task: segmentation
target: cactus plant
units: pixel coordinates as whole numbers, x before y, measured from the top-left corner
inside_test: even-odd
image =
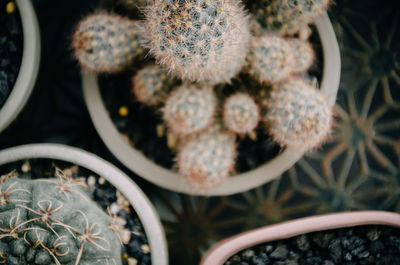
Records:
[[[285,35],[292,35],[298,33],[307,28],[307,24],[311,22],[324,11],[328,9],[330,0],[265,0],[255,1],[247,0],[246,3],[250,10],[255,16],[260,25],[266,29],[275,32]]]
[[[144,49],[139,45],[142,39],[139,28],[139,22],[130,20],[115,14],[110,14],[103,12],[99,12],[88,16],[78,24],[72,38],[72,46],[75,57],[79,62],[82,67],[98,73],[104,72],[108,73],[121,71],[131,64],[133,60],[144,53]]]
[[[295,147],[305,151],[316,147],[326,139],[331,129],[332,117],[332,109],[320,91],[311,85],[311,83],[297,76],[296,78],[288,79],[273,87],[269,97],[266,101],[266,112],[263,118],[266,123],[268,130],[275,140],[282,145],[286,146]]]
[[[179,174],[185,178],[192,187],[199,188],[209,188],[217,185],[224,179],[229,176],[229,173],[234,169],[234,165],[236,154],[236,146],[234,134],[222,131],[219,126],[214,125],[206,130],[205,132],[189,137],[183,145],[177,156],[177,163]]]
[[[182,79],[192,81],[202,81],[214,84],[228,82],[239,72],[244,64],[249,45],[250,35],[248,18],[239,1],[235,0],[228,1],[222,0],[211,1],[207,0],[186,1],[182,0],[161,0],[153,2],[145,9],[146,21],[143,25],[143,34],[146,38],[151,52],[159,63],[165,67],[168,71]]]
[[[58,171],[58,178],[31,180],[7,177],[2,179],[0,186],[0,253],[1,263],[9,264],[36,265],[42,264],[69,265],[88,264],[86,265],[121,264],[121,250],[118,237],[109,227],[111,218],[86,197],[80,187],[82,183],[77,180],[73,180]]]
[[[301,40],[299,39],[293,38],[288,40],[289,44],[293,50],[294,59],[293,68],[293,73],[299,73],[307,71],[311,66],[314,60],[315,56],[314,51],[311,45],[308,41]]]
[[[162,68],[157,65],[148,65],[136,73],[132,80],[133,85],[132,90],[134,95],[137,100],[145,105],[150,106],[156,106],[163,102],[172,86],[174,84],[174,80],[170,77],[167,74]]]
[[[231,131],[240,135],[252,132],[257,125],[260,119],[259,114],[259,109],[253,98],[246,93],[237,93],[227,98],[224,104],[223,119],[225,126]]]
[[[247,58],[249,65],[249,73],[259,80],[260,82],[267,83],[276,83],[288,77],[292,73],[294,61],[293,49],[285,39],[275,35],[270,34],[266,34],[253,40],[251,45],[252,49]]]
[[[216,97],[211,87],[206,86],[188,85],[184,84],[173,91],[166,101],[166,103],[163,109],[163,118],[169,129],[174,133],[178,135],[187,135],[198,132],[208,127],[212,123],[214,116],[217,102]]]

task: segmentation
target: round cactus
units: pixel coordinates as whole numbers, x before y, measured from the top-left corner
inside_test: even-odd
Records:
[[[167,74],[162,68],[157,65],[150,65],[145,67],[136,73],[132,80],[133,85],[132,89],[136,99],[140,102],[148,106],[156,106],[163,102],[165,99],[174,82]]]
[[[307,71],[311,66],[314,60],[315,56],[314,51],[310,43],[306,41],[298,39],[292,38],[294,39],[289,39],[288,41],[293,51],[294,58],[293,71],[295,73],[299,73]]]
[[[60,176],[59,179],[48,179],[32,180],[13,178],[2,179],[0,186],[0,257],[5,264],[38,265],[52,264],[57,265],[70,265],[85,264],[89,265],[122,264],[121,257],[121,250],[118,236],[109,228],[111,218],[84,195],[79,183],[64,176]]]
[[[169,129],[174,133],[182,136],[192,134],[207,128],[212,122],[214,117],[217,100],[215,95],[211,87],[198,87],[194,85],[182,85],[172,92],[170,96],[167,98],[166,103],[163,109],[163,118]]]
[[[225,126],[231,131],[240,135],[252,132],[257,125],[259,121],[259,109],[257,105],[252,97],[245,93],[238,93],[228,97],[224,105],[223,119]]]
[[[285,39],[275,35],[267,34],[253,40],[252,43],[252,49],[248,56],[249,68],[249,73],[261,82],[266,83],[276,83],[288,77],[292,73],[294,60],[293,50],[289,44]]]
[[[141,43],[142,39],[139,28],[139,22],[130,20],[126,18],[113,14],[109,14],[104,12],[100,12],[88,16],[78,23],[72,38],[72,47],[76,58],[83,68],[96,72],[104,72],[108,73],[121,71],[131,64],[133,60],[144,53]]]
[[[297,33],[308,26],[306,25],[311,22],[324,11],[328,8],[330,0],[263,0],[255,1],[247,0],[246,3],[250,10],[255,16],[257,20],[262,26],[268,30],[279,33],[283,35],[292,35]]]
[[[177,163],[179,174],[189,181],[190,185],[197,188],[207,188],[216,186],[224,179],[229,176],[230,172],[234,169],[234,165],[236,154],[236,146],[234,134],[222,131],[218,126],[212,126],[209,129],[202,133],[189,137],[180,150],[177,157]]]
[[[158,62],[175,75],[182,79],[192,81],[201,81],[213,84],[228,82],[240,71],[245,62],[245,58],[248,51],[250,35],[248,18],[238,0],[227,1],[223,0],[198,0],[194,1],[178,0],[155,0],[145,9],[146,21],[143,26],[143,36],[146,36],[150,50]]]
[[[299,148],[304,151],[314,148],[323,142],[327,137],[331,129],[332,117],[332,109],[321,92],[308,82],[301,78],[294,78],[283,81],[273,88],[267,101],[266,106],[266,113],[264,117],[269,133],[273,136],[274,140],[282,145]]]

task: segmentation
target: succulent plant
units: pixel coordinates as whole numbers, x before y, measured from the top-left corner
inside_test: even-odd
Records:
[[[287,40],[278,36],[271,34],[266,34],[253,40],[251,46],[252,48],[247,58],[249,65],[249,73],[259,80],[260,82],[267,83],[276,83],[288,77],[292,73],[294,61],[294,52]]]
[[[181,148],[177,156],[177,163],[179,174],[185,178],[192,187],[199,188],[209,188],[217,185],[224,179],[229,176],[230,172],[234,169],[234,165],[236,154],[236,147],[235,138],[233,134],[221,130],[219,126],[214,125],[202,133],[194,135],[188,138]]]
[[[109,14],[104,12],[99,12],[88,16],[78,23],[72,38],[72,47],[76,58],[82,67],[90,70],[94,72],[104,72],[108,73],[121,71],[131,64],[133,60],[144,53],[144,49],[141,46],[142,39],[139,28],[139,22],[113,14]]]
[[[244,64],[249,45],[250,35],[248,18],[239,0],[213,0],[159,0],[151,2],[145,10],[146,20],[143,26],[143,35],[147,39],[151,54],[155,57],[157,61],[172,73],[183,80],[208,82],[214,84],[228,82],[239,72]]]
[[[88,265],[121,264],[121,250],[118,237],[109,227],[111,218],[86,197],[80,187],[83,183],[78,180],[67,177],[62,172],[57,171],[58,178],[33,180],[14,178],[3,178],[0,185],[0,262],[7,264],[37,265],[41,264],[70,265],[86,264]]]
[[[275,32],[285,35],[292,35],[298,33],[307,28],[307,24],[311,22],[324,11],[328,8],[330,0],[262,0],[258,1],[246,0],[246,3],[250,10],[255,16],[260,25],[266,29]]]
[[[211,87],[205,86],[190,85],[184,84],[173,91],[169,96],[163,109],[163,118],[169,129],[175,134],[183,136],[198,132],[205,129],[210,126],[214,118],[217,100],[215,95]]]
[[[315,56],[314,50],[313,49],[310,43],[307,41],[302,40],[294,38],[292,38],[288,40],[289,44],[293,50],[294,59],[293,68],[292,68],[294,73],[299,73],[307,71],[311,66],[314,60]]]
[[[275,140],[282,145],[292,147],[296,147],[304,151],[316,147],[326,139],[331,129],[332,119],[332,108],[328,103],[322,93],[309,82],[300,77],[296,77],[284,81],[279,84],[274,86],[269,97],[266,101],[266,112],[263,118],[266,123],[269,132]]]
[[[160,66],[156,65],[148,65],[136,73],[132,80],[133,86],[132,90],[135,96],[135,99],[147,106],[156,106],[162,103],[165,99],[173,84],[174,84],[174,80],[170,77],[167,74]]]
[[[226,100],[224,104],[223,115],[223,120],[226,127],[231,131],[240,135],[252,132],[257,125],[260,119],[259,109],[253,98],[246,93],[236,93],[236,94],[229,96]]]

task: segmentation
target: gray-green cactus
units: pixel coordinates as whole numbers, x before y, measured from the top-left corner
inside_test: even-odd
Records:
[[[111,218],[99,208],[85,195],[80,186],[84,183],[68,178],[58,170],[58,179],[45,179],[31,180],[15,178],[4,178],[0,184],[0,263],[26,265],[42,265],[46,264],[65,265],[121,265],[121,250],[118,236],[110,228]]]
[[[142,40],[139,30],[138,22],[113,14],[109,14],[104,12],[100,12],[88,16],[78,24],[72,38],[72,47],[76,58],[83,68],[100,73],[104,72],[108,73],[121,71],[131,64],[134,59],[144,54],[144,50],[140,44]]]

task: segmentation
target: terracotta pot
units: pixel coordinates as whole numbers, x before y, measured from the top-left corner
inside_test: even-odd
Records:
[[[115,156],[127,167],[140,176],[152,183],[169,190],[194,195],[227,195],[242,192],[254,188],[272,180],[280,175],[289,168],[302,157],[303,153],[293,148],[287,148],[280,154],[260,167],[242,174],[232,176],[228,178],[220,185],[214,188],[203,190],[193,188],[180,176],[177,173],[158,165],[134,148],[123,138],[111,119],[101,97],[97,78],[96,74],[87,71],[83,71],[82,76],[85,100],[92,120],[100,136],[106,145]],[[335,101],[340,79],[340,56],[338,44],[330,21],[326,13],[315,22],[319,33],[323,48],[324,66],[321,90],[327,98],[330,105],[333,105]]]
[[[23,51],[21,64],[17,79],[11,92],[0,111],[0,132],[6,128],[17,116],[23,108],[29,97],[33,89],[39,69],[40,55],[40,33],[36,15],[30,0],[16,0],[17,7],[22,21],[23,37]]]
[[[400,214],[382,211],[360,211],[358,212],[350,212],[330,214],[303,218],[274,225],[268,226],[239,234],[222,241],[210,249],[202,258],[200,265],[221,265],[238,252],[245,249],[259,244],[293,237],[299,235],[313,232],[340,228],[374,224],[379,225],[386,225],[400,227]]]
[[[90,170],[103,177],[124,195],[128,199],[141,221],[148,239],[151,251],[151,262],[155,265],[168,265],[168,257],[167,246],[164,231],[158,216],[150,201],[139,187],[125,174],[110,163],[92,154],[82,150],[64,145],[54,144],[30,144],[11,148],[0,151],[0,165],[21,160],[38,158],[53,159],[65,161],[72,163]]]

